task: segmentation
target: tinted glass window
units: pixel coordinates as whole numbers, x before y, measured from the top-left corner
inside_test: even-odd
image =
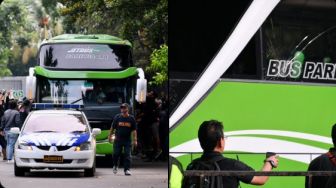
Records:
[[[224,78],[228,78],[247,79],[257,79],[258,69],[259,62],[257,64],[256,43],[257,38],[255,35],[249,42],[242,52],[239,54],[237,58],[221,77]]]
[[[323,1],[311,0],[307,3],[302,3],[290,1],[284,1],[279,4],[263,25],[262,29],[263,33],[263,44],[264,48],[263,53],[264,60],[263,65],[263,79],[270,80],[300,81],[311,82],[335,82],[336,78],[336,26],[336,1]]]
[[[56,80],[41,78],[39,81],[39,98],[42,103],[59,103],[93,105],[109,105],[114,103],[118,103],[117,104],[126,102],[131,104],[130,100],[132,95],[132,86],[131,79],[105,80]]]
[[[126,68],[132,65],[131,52],[130,47],[126,46],[118,45],[96,44],[55,44],[51,45],[44,45],[41,47],[40,54],[39,58],[41,66],[53,68],[80,69],[119,69]]]

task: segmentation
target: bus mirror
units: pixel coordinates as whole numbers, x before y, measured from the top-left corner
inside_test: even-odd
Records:
[[[35,99],[36,83],[36,77],[34,75],[34,68],[30,68],[29,71],[29,76],[26,77],[26,97],[29,99],[33,99],[33,100]]]
[[[13,134],[20,134],[20,128],[16,127],[12,127],[9,132]]]
[[[147,80],[142,78],[138,78],[140,79],[137,79],[136,96],[136,100],[140,103],[142,103],[146,102],[147,86]]]

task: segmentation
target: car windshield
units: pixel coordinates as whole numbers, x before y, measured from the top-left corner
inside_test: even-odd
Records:
[[[69,114],[47,113],[45,114],[32,114],[26,122],[26,123],[22,132],[25,133],[51,132],[64,133],[81,133],[88,132],[88,126],[82,114]]]

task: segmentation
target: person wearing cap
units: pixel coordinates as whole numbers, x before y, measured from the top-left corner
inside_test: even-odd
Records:
[[[129,114],[129,106],[127,103],[123,103],[120,107],[121,113],[116,115],[113,120],[110,131],[109,136],[109,141],[114,143],[113,144],[113,173],[116,174],[118,170],[118,162],[122,151],[124,151],[124,171],[125,175],[131,175],[130,169],[131,161],[132,135],[130,134],[133,134],[133,144],[135,148],[137,145],[137,127],[135,119],[132,115]]]

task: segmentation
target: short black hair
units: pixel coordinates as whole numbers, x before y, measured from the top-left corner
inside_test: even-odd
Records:
[[[120,108],[125,108],[129,109],[129,105],[126,103],[122,103],[120,106]]]
[[[336,124],[334,124],[332,128],[331,135],[332,140],[335,148],[336,146]]]
[[[15,100],[10,100],[9,103],[9,109],[15,109],[17,106],[17,101]]]
[[[29,106],[30,105],[30,101],[28,99],[24,99],[23,102],[24,107],[25,106]]]
[[[220,141],[221,138],[224,138],[223,128],[224,129],[222,122],[220,122],[216,120],[208,120],[210,121],[205,121],[201,124],[199,129],[198,132],[198,136],[200,144],[202,148],[205,152],[212,151],[213,151],[216,146],[218,141]]]

